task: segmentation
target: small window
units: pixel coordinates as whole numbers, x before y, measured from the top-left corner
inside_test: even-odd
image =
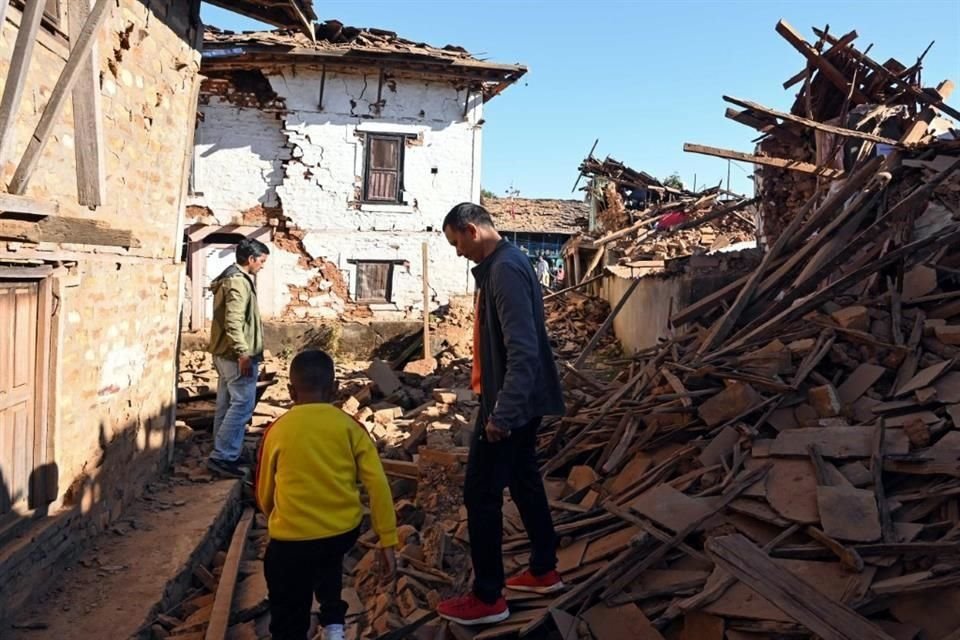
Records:
[[[375,203],[389,203],[402,204],[404,136],[399,135],[377,134],[367,134],[366,139],[364,184],[363,189],[364,202]]]
[[[392,284],[394,263],[381,261],[356,261],[356,268],[357,277],[356,294],[357,302],[378,303],[387,303],[392,301]]]

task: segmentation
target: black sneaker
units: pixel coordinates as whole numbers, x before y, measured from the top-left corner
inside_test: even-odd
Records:
[[[246,477],[246,468],[242,466],[239,462],[230,462],[208,458],[207,463],[207,468],[220,476],[241,479]]]
[[[256,460],[254,454],[249,451],[248,449],[244,448],[241,452],[236,462],[241,465],[247,466],[251,466],[255,464]]]

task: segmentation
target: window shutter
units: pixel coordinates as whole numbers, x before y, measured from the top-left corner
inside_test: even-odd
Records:
[[[365,188],[365,200],[372,201],[395,202],[400,201],[401,165],[401,137],[369,136],[367,154],[367,178]]]
[[[357,301],[376,301],[389,302],[391,295],[391,281],[393,264],[388,262],[357,262]]]

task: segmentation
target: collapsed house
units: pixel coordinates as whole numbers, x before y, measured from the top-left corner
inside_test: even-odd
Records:
[[[0,77],[4,78],[0,115],[0,351],[0,619],[12,612],[93,534],[105,529],[140,490],[148,477],[172,455],[178,334],[183,272],[180,251],[200,62],[199,0],[52,2],[30,0],[22,3],[0,3]],[[261,19],[310,31],[303,21],[315,19],[309,0],[295,0],[282,6],[253,0],[222,1],[218,3]]]
[[[652,346],[669,331],[669,319],[673,311],[727,284],[756,265],[760,255],[755,250],[756,202],[723,190],[718,186],[694,192],[665,185],[645,172],[633,169],[609,157],[601,162],[590,154],[580,165],[581,178],[586,176],[590,213],[589,229],[573,236],[563,246],[562,252],[571,285],[593,286],[611,305],[624,301],[613,323],[614,332],[630,353]]]
[[[210,318],[211,300],[206,286],[233,258],[229,247],[241,237],[257,237],[271,246],[271,259],[257,279],[264,318],[288,319],[337,318],[352,311],[382,319],[402,318],[423,308],[423,280],[428,280],[431,306],[445,305],[451,296],[473,291],[467,261],[456,258],[442,234],[442,218],[454,203],[480,200],[483,105],[521,77],[526,68],[478,60],[456,45],[439,48],[409,41],[382,29],[359,29],[331,21],[317,26],[315,42],[303,34],[283,31],[238,34],[209,30],[205,35],[200,111],[192,173],[188,243],[192,329],[201,329]]]

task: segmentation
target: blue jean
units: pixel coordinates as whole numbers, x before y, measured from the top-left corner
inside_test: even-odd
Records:
[[[252,417],[256,401],[256,384],[258,377],[259,361],[253,359],[251,376],[241,376],[237,360],[214,356],[214,364],[219,376],[215,416],[213,425],[214,447],[211,458],[232,463],[238,460],[242,451],[245,428]]]

